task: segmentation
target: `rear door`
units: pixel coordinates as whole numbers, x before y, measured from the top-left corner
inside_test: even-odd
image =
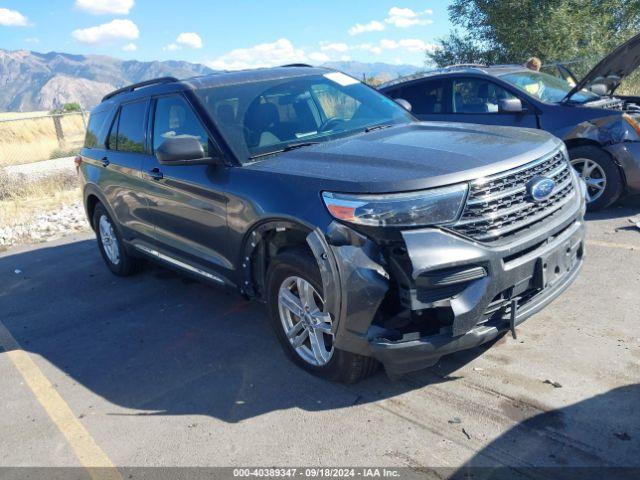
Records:
[[[154,156],[147,156],[144,163],[143,175],[148,206],[147,218],[155,227],[154,242],[168,256],[183,263],[196,264],[218,271],[232,268],[232,264],[224,255],[227,232],[226,210],[227,198],[222,190],[226,177],[226,167],[222,165],[204,165],[170,166],[160,164]],[[177,93],[158,97],[152,99],[149,126],[149,145],[153,153],[165,139],[178,136],[194,136],[201,142],[206,153],[215,148],[203,123],[183,94]]]
[[[445,115],[446,120],[458,122],[537,128],[538,124],[536,114],[532,106],[527,103],[521,98],[489,79],[474,77],[456,77],[451,79],[450,96],[447,100],[450,105],[450,113]],[[519,98],[523,106],[523,112],[504,112],[499,109],[499,99]]]
[[[412,83],[391,90],[386,94],[395,99],[400,98],[408,101],[412,107],[412,113],[421,120],[429,120],[434,121],[445,120],[444,116],[450,112],[450,104],[447,100],[450,96],[450,82],[445,78],[441,79],[427,80]]]
[[[100,171],[99,187],[105,196],[114,215],[116,221],[122,228],[124,234],[129,237],[147,233],[149,228],[144,219],[146,205],[141,190],[142,186],[141,171],[144,159],[149,155],[145,148],[146,137],[146,124],[148,105],[148,100],[144,99],[122,104],[113,119],[106,141],[105,148],[98,159]]]

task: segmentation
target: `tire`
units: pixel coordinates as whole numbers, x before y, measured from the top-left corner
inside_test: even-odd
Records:
[[[120,276],[129,276],[139,271],[141,261],[128,253],[120,235],[111,217],[102,204],[98,203],[95,207],[92,220],[98,243],[98,246],[103,259],[113,274]]]
[[[355,383],[374,373],[379,363],[373,358],[344,351],[333,346],[333,334],[329,333],[332,322],[332,316],[322,312],[322,283],[319,268],[313,256],[304,249],[292,249],[279,254],[270,264],[267,275],[267,304],[271,321],[276,335],[284,350],[297,365],[308,372],[327,380],[344,383]],[[280,300],[281,289],[288,292],[299,301],[295,308],[302,312],[305,303],[312,308],[306,310],[307,316],[304,324],[302,315],[296,316]],[[313,343],[317,344],[323,342],[325,357],[316,355]],[[303,288],[307,294],[299,293],[299,278],[313,288]],[[285,325],[295,325],[288,330],[298,334],[290,340],[285,331]],[[299,347],[294,347],[292,341],[305,339]],[[312,342],[313,333],[321,341]],[[291,297],[287,295],[289,302]]]
[[[587,182],[588,197],[587,198],[587,207],[589,211],[595,211],[603,209],[611,205],[618,200],[622,193],[624,188],[623,179],[619,168],[608,153],[597,147],[593,146],[580,146],[569,150],[571,164],[583,180]],[[604,189],[602,189],[602,183],[604,183]]]

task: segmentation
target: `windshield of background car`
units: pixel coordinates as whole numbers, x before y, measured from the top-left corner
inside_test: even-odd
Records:
[[[568,82],[562,79],[542,72],[525,71],[502,75],[499,77],[510,83],[521,90],[543,101],[555,103],[561,102],[572,89]],[[584,103],[599,99],[599,96],[584,90],[575,93],[570,100],[575,103]]]
[[[370,127],[412,122],[414,118],[404,109],[391,100],[355,79],[338,72],[240,83],[222,86],[195,89],[195,93],[240,161],[245,163],[258,156],[267,155],[301,143],[326,141],[363,132]]]

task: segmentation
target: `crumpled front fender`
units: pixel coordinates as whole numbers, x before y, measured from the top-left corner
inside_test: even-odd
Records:
[[[370,240],[337,223],[331,223],[328,234],[332,242],[331,246],[320,229],[316,229],[307,236],[307,242],[317,261],[321,272],[325,302],[325,310],[331,313],[334,318],[335,347],[363,355],[371,355],[369,340],[367,336],[371,324],[389,288],[389,277],[383,265],[383,260],[376,245]]]

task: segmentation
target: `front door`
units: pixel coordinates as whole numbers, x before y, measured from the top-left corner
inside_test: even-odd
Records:
[[[517,97],[496,83],[484,78],[466,77],[468,78],[452,78],[451,83],[450,113],[442,117],[448,121],[484,124],[534,128],[538,128],[536,115],[532,107],[523,101],[523,112],[504,112],[499,109],[499,100]]]
[[[232,264],[224,255],[227,232],[226,209],[226,197],[220,189],[227,174],[227,167],[220,165],[169,166],[160,164],[154,155],[145,159],[142,175],[146,183],[145,191],[148,201],[146,218],[155,226],[155,242],[165,255],[179,259],[182,263],[195,264],[218,271],[231,270]],[[152,99],[150,121],[150,147],[154,153],[166,138],[182,136],[196,137],[202,144],[206,153],[211,145],[205,128],[188,101],[181,93]]]

